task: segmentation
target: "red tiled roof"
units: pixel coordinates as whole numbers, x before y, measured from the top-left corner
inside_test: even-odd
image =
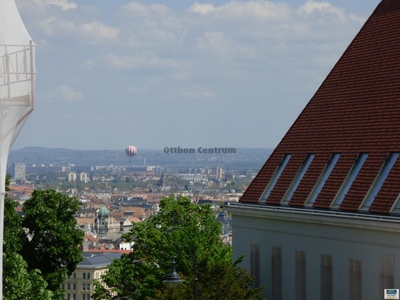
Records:
[[[341,210],[356,212],[390,152],[400,152],[400,57],[399,53],[400,37],[400,0],[383,0],[370,17],[287,133],[239,201],[246,203],[258,203],[265,189],[284,155],[291,154],[292,156],[268,198],[266,204],[279,205],[285,193],[288,189],[307,155],[313,153],[315,157],[289,202],[290,206],[303,206],[326,165],[329,158],[333,153],[341,153],[340,158],[312,206],[316,208],[328,209],[353,165],[356,158],[360,153],[369,153],[368,157],[340,206]],[[368,211],[375,213],[388,213],[400,192],[400,163],[397,161]]]
[[[84,238],[85,241],[99,242],[101,240],[90,235],[85,235]]]

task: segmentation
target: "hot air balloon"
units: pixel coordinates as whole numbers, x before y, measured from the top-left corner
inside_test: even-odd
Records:
[[[126,155],[131,156],[133,156],[137,154],[137,150],[135,146],[127,146],[125,150],[126,154]]]

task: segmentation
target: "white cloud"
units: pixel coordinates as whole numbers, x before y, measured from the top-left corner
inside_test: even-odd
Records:
[[[264,1],[248,1],[246,2],[232,1],[218,7],[208,4],[200,4],[196,2],[189,8],[189,12],[199,13],[204,15],[211,14],[219,18],[240,19],[254,19],[264,21],[277,21],[281,22],[290,18],[293,13],[293,11],[287,4]]]
[[[113,40],[117,39],[119,34],[119,30],[110,26],[105,25],[99,22],[94,22],[90,23],[86,23],[80,26],[84,35],[88,37],[90,37],[94,40],[102,40],[100,41],[109,40]]]
[[[72,21],[65,19],[56,18],[55,16],[51,16],[41,20],[39,24],[42,30],[49,36],[60,36],[64,35],[64,40],[66,35],[80,40],[83,42],[88,43],[97,44],[101,42],[112,42],[118,39],[119,33],[118,29],[104,24],[100,22],[94,22],[88,23],[78,24]]]
[[[57,101],[68,102],[73,102],[81,100],[84,96],[82,92],[79,92],[74,90],[66,84],[61,84],[60,86],[53,91],[51,91],[41,97],[41,96],[37,97],[41,100],[45,102],[53,102]]]
[[[170,10],[166,5],[160,4],[145,5],[139,2],[131,2],[121,7],[123,10],[131,15],[142,16],[148,16],[152,14],[163,15],[167,14]]]
[[[365,19],[356,16],[352,14],[349,14],[342,8],[337,7],[328,2],[307,1],[306,3],[299,7],[296,11],[299,15],[305,18],[313,17],[334,16],[338,18],[343,22],[352,21],[363,23]]]
[[[202,14],[206,14],[212,12],[216,10],[215,6],[211,4],[201,4],[197,2],[191,6],[188,11]]]
[[[244,58],[255,58],[256,56],[255,50],[253,46],[240,44],[233,42],[231,38],[227,36],[224,32],[204,32],[202,37],[197,38],[197,44],[200,49],[204,51],[213,51],[220,54],[223,58],[227,59],[236,56],[240,56]]]
[[[103,56],[102,57],[103,62],[110,67],[120,70],[128,70],[140,68],[149,68],[153,69],[166,68],[177,68],[181,66],[181,64],[179,61],[172,59],[164,59],[157,56],[154,52],[150,51],[145,51],[147,52],[135,53],[131,55],[123,54],[120,55],[118,54],[109,53]]]
[[[68,0],[47,0],[48,5],[52,5],[60,7],[63,11],[68,11],[69,9],[73,9],[77,8],[77,7],[76,3],[72,2],[68,2]]]

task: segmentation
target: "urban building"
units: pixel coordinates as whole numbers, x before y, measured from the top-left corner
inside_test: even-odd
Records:
[[[220,167],[216,167],[216,172],[215,172],[217,180],[218,179],[222,179],[223,177],[223,169]]]
[[[102,206],[99,210],[97,214],[97,216],[94,221],[94,233],[99,234],[97,235],[102,236],[113,233],[116,233],[120,231],[120,222],[110,215],[110,211],[104,206]]]
[[[66,292],[66,299],[71,300],[90,300],[91,296],[94,292],[94,280],[102,282],[101,277],[108,269],[108,267],[114,259],[119,259],[123,252],[83,252],[83,256],[84,260],[78,264],[74,273],[70,276],[68,276],[63,284],[63,288]]]
[[[371,299],[384,299],[384,289],[400,289],[400,216],[400,58],[398,51],[400,40],[400,0],[383,0],[379,4],[267,161],[238,202],[227,205],[233,221],[233,248],[237,255],[246,254],[243,265],[255,279],[252,286],[265,286],[265,297],[270,300],[293,299],[315,300],[346,299],[352,300]]]
[[[82,173],[79,173],[79,180],[84,183],[87,183],[88,181],[88,173],[84,172],[80,172]]]
[[[68,181],[71,182],[76,182],[77,176],[78,175],[74,172],[69,172],[68,175]]]
[[[24,163],[13,163],[12,166],[13,173],[12,175],[14,180],[19,181],[25,181],[26,179],[26,164]]]

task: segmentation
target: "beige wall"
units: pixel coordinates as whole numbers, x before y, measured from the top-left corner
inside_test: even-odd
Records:
[[[74,273],[65,280],[63,287],[66,292],[66,299],[77,300],[89,300],[91,296],[94,292],[94,280],[101,281],[100,279],[101,275],[105,273],[108,269],[108,266],[102,267],[82,267],[78,266]]]

